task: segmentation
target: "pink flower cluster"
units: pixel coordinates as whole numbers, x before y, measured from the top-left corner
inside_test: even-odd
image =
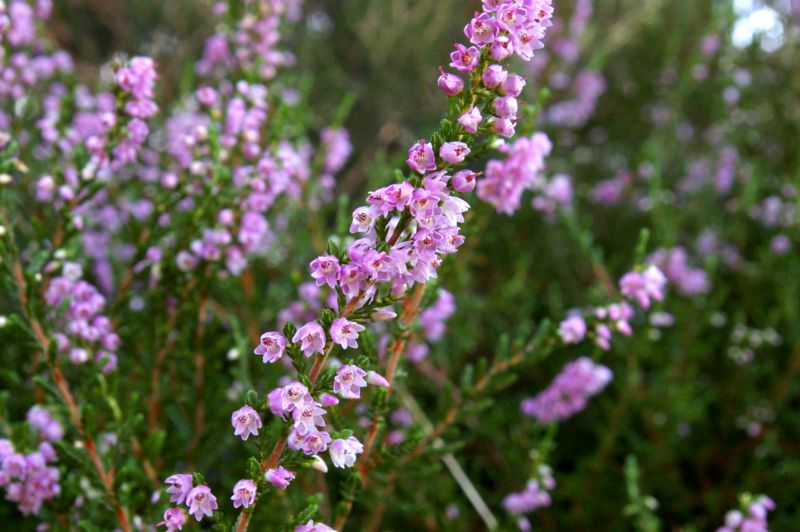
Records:
[[[648,309],[652,300],[661,301],[664,296],[667,279],[661,271],[655,266],[651,265],[642,272],[633,271],[626,274],[619,281],[620,288],[622,295],[637,302],[642,309]]]
[[[291,449],[313,457],[328,450],[335,467],[353,467],[357,455],[364,451],[361,444],[355,437],[333,440],[328,432],[322,429],[326,424],[323,416],[327,413],[323,406],[331,406],[339,403],[337,398],[329,394],[321,394],[321,402],[314,400],[306,386],[296,380],[272,391],[268,396],[270,410],[276,415],[294,420],[294,424],[288,438],[288,444]],[[373,372],[368,373],[353,365],[342,365],[338,370],[334,380],[334,390],[345,398],[360,398],[360,388],[369,384],[387,384],[383,378]],[[260,418],[257,425],[260,427]]]
[[[252,72],[262,79],[267,80],[274,77],[279,67],[292,65],[296,61],[292,53],[277,48],[281,38],[280,25],[286,18],[291,22],[297,22],[301,15],[302,0],[271,0],[267,3],[251,0],[244,0],[240,8],[248,14],[239,18],[233,28],[219,31],[206,40],[202,58],[195,68],[202,76],[233,77],[242,72]],[[218,16],[226,13],[228,7],[226,2],[218,2],[213,9]]]
[[[28,410],[27,418],[29,427],[39,435],[40,442],[36,451],[25,454],[17,451],[9,439],[0,439],[0,486],[5,489],[7,501],[16,503],[20,512],[26,515],[37,515],[45,502],[57,496],[61,490],[59,483],[60,474],[58,468],[48,465],[56,460],[57,455],[51,442],[58,442],[63,436],[63,430],[60,424],[45,410],[37,405]]]
[[[768,532],[769,528],[767,517],[768,512],[774,510],[776,506],[774,501],[769,496],[761,495],[748,504],[744,512],[739,510],[731,510],[725,516],[725,522],[724,526],[718,528],[716,532]]]
[[[578,344],[587,337],[591,337],[597,346],[604,350],[609,350],[614,332],[629,336],[634,332],[629,322],[635,316],[635,310],[626,300],[603,307],[591,308],[582,313],[574,311],[559,324],[558,334],[564,344]],[[642,272],[634,271],[626,273],[620,280],[620,288],[623,296],[637,303],[642,309],[647,310],[651,304],[651,300],[660,301],[664,298],[667,280],[657,267],[650,265]]]
[[[536,469],[536,474],[534,479],[529,480],[524,491],[510,494],[505,497],[502,503],[505,510],[512,514],[517,515],[533,512],[543,507],[547,507],[551,505],[552,500],[549,492],[555,488],[556,484],[555,479],[553,478],[551,469],[545,465],[541,465]]]
[[[513,144],[500,147],[500,151],[506,154],[505,160],[490,160],[487,164],[484,178],[478,184],[477,194],[480,199],[491,204],[500,212],[511,215],[520,207],[521,197],[526,190],[535,191],[554,203],[567,205],[571,202],[572,190],[568,179],[560,178],[551,184],[542,173],[545,166],[545,157],[551,152],[552,144],[545,133],[535,133],[532,137],[517,139]],[[552,204],[546,204],[541,201],[535,205],[543,210],[553,210]]]
[[[690,296],[706,293],[710,290],[710,282],[704,269],[692,267],[689,263],[689,257],[686,249],[679,247],[657,250],[648,258],[648,262],[658,267],[670,282],[675,285],[678,291],[683,295]]]
[[[112,322],[103,312],[106,300],[93,285],[82,279],[82,269],[77,264],[68,263],[64,266],[63,275],[53,278],[50,282],[45,293],[45,302],[51,307],[53,317],[57,322],[59,330],[54,335],[58,351],[67,356],[72,363],[78,365],[93,360],[102,367],[104,374],[115,370],[117,363],[116,352],[120,344],[120,337],[114,332]],[[59,315],[62,305],[64,312]]]
[[[585,408],[590,398],[603,390],[612,379],[613,375],[609,368],[595,363],[588,357],[582,357],[567,364],[561,372],[547,388],[534,397],[525,399],[521,402],[521,409],[524,414],[536,418],[539,423],[548,424],[558,421],[567,419]]]
[[[218,507],[217,500],[207,485],[194,486],[192,474],[173,474],[164,481],[169,486],[166,491],[170,496],[170,502],[179,505],[183,504],[188,507],[188,513],[194,517],[198,522],[202,520],[204,516],[210,517]],[[169,532],[181,529],[186,520],[186,515],[182,508],[169,508],[164,515],[164,521]]]

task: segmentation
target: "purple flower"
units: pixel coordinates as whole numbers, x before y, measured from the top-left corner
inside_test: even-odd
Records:
[[[339,394],[346,399],[356,399],[360,398],[360,388],[368,386],[364,378],[367,374],[364,370],[354,365],[341,365],[338,369],[334,378],[333,385],[333,391]]]
[[[281,399],[280,408],[282,412],[290,412],[299,407],[304,403],[311,400],[309,394],[307,387],[298,381],[294,381],[281,388]]]
[[[461,78],[453,74],[445,72],[444,70],[440,68],[440,75],[437,81],[437,84],[444,93],[449,96],[454,96],[460,93],[464,87],[464,83]]]
[[[423,175],[428,171],[432,171],[436,169],[436,162],[432,144],[430,143],[426,143],[423,138],[421,141],[413,145],[409,150],[407,164],[411,169]]]
[[[534,397],[523,400],[520,408],[524,414],[535,418],[542,424],[548,424],[560,420],[566,419],[585,408],[588,399],[602,391],[611,380],[613,375],[609,368],[595,363],[587,357],[582,357],[567,364],[559,374],[547,388]]]
[[[330,445],[329,452],[333,465],[339,468],[348,468],[354,465],[358,454],[363,453],[363,446],[355,437],[351,436],[345,440],[341,439],[334,440]]]
[[[312,520],[309,520],[308,522],[302,525],[297,526],[294,530],[294,532],[336,532],[333,528],[321,523],[316,523]]]
[[[389,382],[381,375],[374,371],[369,371],[367,374],[366,380],[368,384],[385,388],[389,388],[390,386]]]
[[[462,142],[453,141],[444,143],[440,148],[439,155],[445,161],[451,164],[457,164],[463,162],[466,157],[471,151],[468,145]]]
[[[324,349],[326,341],[325,332],[321,326],[313,321],[305,324],[296,332],[292,339],[293,343],[301,342],[301,349],[306,357],[310,357],[315,353],[322,353]]]
[[[626,297],[634,300],[644,309],[649,308],[651,298],[657,301],[661,301],[664,296],[667,280],[661,271],[655,265],[651,265],[643,272],[630,272],[624,275],[620,280],[620,289],[622,294]]]
[[[231,422],[235,430],[234,434],[246,441],[250,435],[258,435],[258,431],[262,426],[262,422],[256,410],[246,405],[241,408],[233,412],[231,416]]]
[[[373,217],[371,216],[369,207],[360,207],[355,209],[352,215],[352,222],[350,228],[350,233],[366,233],[371,229],[373,221]]]
[[[481,46],[491,43],[494,39],[498,30],[495,19],[486,13],[480,13],[469,22],[465,27],[464,32],[470,42],[476,45]]]
[[[526,84],[525,79],[519,75],[514,74],[508,76],[505,81],[501,85],[501,92],[506,95],[516,97],[520,95]]]
[[[468,48],[461,44],[455,44],[456,50],[450,54],[451,61],[450,66],[453,68],[462,72],[472,72],[477,67],[480,56],[480,51],[474,46]]]
[[[258,355],[263,355],[263,363],[273,363],[280,359],[284,352],[286,344],[286,339],[280,332],[265,332],[261,336],[259,345],[254,349],[254,353]]]
[[[324,255],[315,259],[310,263],[311,275],[316,281],[317,287],[326,284],[335,290],[340,270],[339,260],[336,256]]]
[[[291,481],[295,479],[295,473],[280,466],[275,469],[268,469],[265,474],[265,479],[279,489],[285,490],[289,485]]]
[[[513,42],[507,35],[499,35],[491,45],[491,56],[496,61],[503,61],[512,55],[514,51]]]
[[[574,315],[569,317],[560,323],[558,332],[562,340],[566,344],[577,344],[584,338],[587,329],[585,320],[580,315]]]
[[[479,174],[467,169],[466,170],[462,170],[454,174],[451,182],[454,189],[459,192],[464,193],[468,193],[475,189],[476,182],[476,178]]]
[[[457,120],[464,130],[469,133],[476,133],[482,120],[482,116],[478,108],[472,105],[468,111],[461,115],[461,117]]]
[[[482,76],[483,84],[488,88],[496,88],[506,81],[508,73],[500,64],[491,64],[483,71]]]
[[[185,501],[192,488],[193,482],[192,475],[188,474],[173,474],[165,480],[165,483],[171,485],[166,490],[170,495],[170,502],[181,504]]]
[[[507,118],[497,118],[493,117],[489,119],[489,125],[491,130],[495,133],[499,135],[503,136],[507,138],[514,136],[515,132],[515,123],[511,120]]]
[[[494,99],[492,106],[495,114],[500,117],[505,118],[512,118],[516,116],[518,109],[517,99],[512,96],[505,96]]]
[[[297,406],[292,413],[295,421],[294,430],[301,435],[305,435],[315,431],[317,426],[325,426],[325,422],[322,416],[325,414],[325,410],[322,408],[320,403],[312,400],[309,400]]]
[[[181,508],[173,507],[175,508],[168,508],[163,515],[163,522],[168,532],[173,532],[179,530],[181,530],[186,523],[188,517],[185,510]]]
[[[235,484],[233,490],[233,494],[231,498],[235,509],[241,507],[247,508],[254,503],[256,496],[257,488],[255,483],[249,479],[242,479]]]
[[[312,431],[302,437],[302,441],[301,448],[305,454],[310,456],[319,454],[325,451],[331,441],[331,438],[329,433],[322,431]]]
[[[204,485],[200,485],[192,489],[187,496],[186,502],[189,508],[189,513],[198,521],[202,520],[203,516],[211,516],[214,510],[218,508],[216,497],[212,493],[209,487]]]
[[[350,321],[343,317],[340,317],[331,324],[330,335],[333,342],[340,345],[343,349],[352,348],[358,348],[357,341],[360,332],[366,328],[356,322]]]

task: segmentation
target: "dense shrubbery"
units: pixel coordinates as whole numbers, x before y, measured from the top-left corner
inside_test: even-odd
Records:
[[[451,529],[766,530],[800,527],[798,380],[800,365],[800,279],[798,177],[800,6],[791,0],[761,10],[775,16],[772,33],[745,46],[730,41],[743,3],[678,1],[492,0],[470,2],[249,0],[185,5],[187,20],[214,20],[191,35],[178,19],[163,25],[176,33],[172,63],[163,35],[147,34],[138,55],[117,55],[94,71],[76,39],[64,48],[65,21],[78,32],[92,27],[66,2],[7,0],[0,9],[0,242],[1,264],[0,520],[28,529],[128,530],[213,528],[218,530]],[[141,5],[132,25],[157,20],[152,6]],[[119,26],[118,41],[130,47],[132,38]]]

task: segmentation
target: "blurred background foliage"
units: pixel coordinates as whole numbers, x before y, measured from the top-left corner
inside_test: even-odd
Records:
[[[800,396],[797,376],[800,371],[800,264],[797,223],[787,230],[794,247],[789,254],[777,255],[768,244],[775,233],[750,217],[752,206],[800,179],[800,75],[796,24],[783,15],[789,2],[765,2],[780,14],[784,41],[778,48],[765,37],[737,47],[730,43],[741,15],[739,0],[597,0],[573,65],[554,58],[530,75],[527,96],[534,104],[541,95],[545,107],[571,96],[551,83],[555,75],[587,69],[600,73],[606,87],[589,117],[572,128],[546,121],[539,125],[555,142],[548,173],[569,173],[577,190],[574,210],[551,221],[529,208],[510,218],[494,214],[486,205],[477,206],[467,227],[468,253],[444,266],[441,285],[458,295],[459,308],[445,340],[434,348],[430,362],[454,373],[492,354],[502,333],[526,334],[544,317],[559,318],[570,308],[607,300],[597,271],[616,279],[632,263],[640,227],[651,229],[650,248],[686,246],[696,264],[707,270],[712,291],[687,298],[674,291],[663,308],[675,316],[676,326],[662,330],[642,322],[636,336],[619,342],[603,362],[615,371],[615,383],[582,414],[562,426],[549,460],[559,484],[552,507],[533,516],[537,526],[550,530],[620,530],[635,527],[626,515],[625,457],[637,456],[641,491],[659,501],[655,513],[668,530],[713,530],[742,491],[770,494],[779,504],[773,520],[774,530],[800,529]],[[433,81],[478,1],[450,0],[311,0],[292,40],[299,64],[295,74],[306,83],[315,116],[330,116],[348,94],[355,100],[346,121],[355,149],[337,190],[354,198],[388,180],[412,141],[434,128],[446,104]],[[118,52],[153,54],[160,65],[162,98],[171,98],[193,77],[191,66],[210,31],[210,3],[193,0],[57,0],[52,30],[88,78]],[[523,366],[489,409],[460,421],[445,434],[445,440],[466,439],[458,458],[494,509],[509,491],[521,489],[528,472],[519,470],[540,433],[518,413],[518,400],[543,388],[565,361],[584,353],[563,349],[546,360]],[[394,491],[399,503],[389,508],[383,522],[389,529],[408,530],[430,525],[430,516],[459,498],[455,485],[427,489],[418,477],[401,478]],[[726,195],[704,187],[684,194],[681,184],[697,160],[715,164],[726,146],[735,146],[739,162],[734,193]],[[753,363],[739,365],[730,357],[739,326],[778,333],[778,344],[759,343]],[[625,173],[646,175],[623,188],[625,200],[612,207],[590,200],[597,184]],[[408,383],[432,419],[447,411],[449,401],[432,380],[414,379]],[[726,261],[723,251],[697,254],[697,238],[708,230],[736,248],[740,261]],[[459,501],[463,517],[445,527],[480,529],[480,521]],[[720,51],[704,57],[703,40],[712,35],[720,39]],[[566,17],[574,9],[574,0],[555,0],[556,11]],[[356,507],[352,527],[363,526],[369,509]],[[730,86],[740,94],[733,105],[722,96]]]

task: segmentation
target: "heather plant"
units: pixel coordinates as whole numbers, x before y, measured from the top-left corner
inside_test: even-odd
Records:
[[[732,40],[745,16],[740,3],[486,0],[470,2],[246,0],[194,5],[210,21],[182,40],[179,69],[153,43],[117,54],[87,75],[85,63],[59,43],[59,21],[75,19],[71,7],[44,0],[0,1],[0,335],[4,365],[0,371],[0,520],[36,530],[277,530],[484,529],[791,530],[798,525],[795,448],[798,358],[797,113],[798,6],[789,1],[769,7],[781,25],[746,46]]]

